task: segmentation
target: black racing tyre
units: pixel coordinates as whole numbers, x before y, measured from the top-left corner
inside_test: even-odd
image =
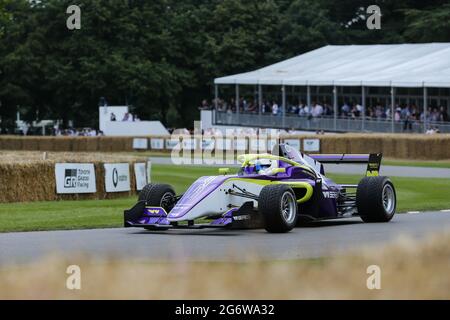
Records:
[[[164,208],[168,213],[174,207],[175,203],[175,192],[171,186],[166,184],[150,184],[146,186],[142,190],[139,195],[139,201],[146,201],[148,206],[159,207]]]
[[[357,189],[356,202],[358,212],[364,222],[370,223],[381,222],[387,222],[391,221],[395,214],[396,210],[396,193],[395,188],[390,179],[386,177],[364,177],[359,184]]]
[[[271,233],[286,233],[291,231],[296,225],[298,217],[297,213],[298,209],[295,193],[290,186],[282,184],[270,185],[263,188],[259,196],[258,207],[260,212],[264,218],[266,230]]]

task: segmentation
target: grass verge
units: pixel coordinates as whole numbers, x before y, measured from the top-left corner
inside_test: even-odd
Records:
[[[68,201],[0,204],[0,232],[38,231],[51,230],[84,229],[118,227],[122,226],[122,220],[123,210],[132,207],[136,200],[134,196],[131,198],[107,200]],[[450,179],[392,178],[398,192],[398,212],[446,209],[450,209]],[[178,193],[182,193],[195,180],[200,176],[217,174],[217,168],[193,167],[181,167],[162,165],[153,165],[153,182],[171,183]],[[339,183],[357,183],[362,177],[353,175],[334,175],[329,176]]]
[[[418,167],[433,168],[450,168],[450,160],[427,161],[415,160],[407,160],[389,159],[390,158],[383,160],[383,165],[398,166]]]

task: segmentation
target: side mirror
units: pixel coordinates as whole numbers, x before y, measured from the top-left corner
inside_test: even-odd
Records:
[[[221,175],[226,175],[230,173],[230,168],[221,168],[220,167],[219,172]]]

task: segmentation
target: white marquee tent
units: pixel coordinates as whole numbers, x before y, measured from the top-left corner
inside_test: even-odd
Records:
[[[275,64],[255,71],[214,79],[216,85],[227,84],[306,86],[355,86],[378,87],[450,87],[450,43],[430,43],[426,44],[367,45],[346,45],[340,46],[330,45]]]

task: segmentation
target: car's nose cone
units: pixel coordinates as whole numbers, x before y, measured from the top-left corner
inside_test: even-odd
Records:
[[[177,220],[182,218],[192,209],[200,202],[212,192],[225,182],[229,177],[225,176],[210,176],[208,177],[203,177],[197,180],[187,191],[171,211],[168,216],[169,219]]]

